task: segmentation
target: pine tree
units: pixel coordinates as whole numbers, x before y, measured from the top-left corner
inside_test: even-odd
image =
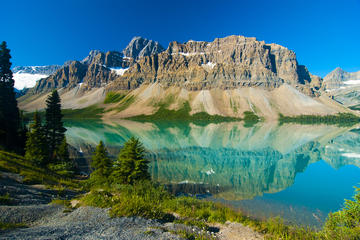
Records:
[[[49,148],[49,155],[52,162],[56,161],[55,160],[55,152],[58,147],[62,142],[64,138],[66,129],[63,126],[62,118],[63,116],[61,112],[61,101],[57,91],[55,89],[48,97],[46,101],[46,123],[45,125],[47,140]]]
[[[46,166],[48,162],[48,153],[47,148],[46,137],[43,128],[42,128],[40,115],[36,112],[35,111],[34,117],[34,121],[30,128],[30,131],[28,132],[28,136],[25,149],[26,149],[25,155],[25,159],[38,166],[42,167],[46,167]]]
[[[148,165],[149,161],[144,158],[145,150],[142,144],[137,138],[131,137],[124,145],[123,149],[120,152],[117,161],[116,161],[112,177],[115,183],[128,184],[132,184],[138,181],[143,180],[147,180],[151,179],[148,170]]]
[[[14,84],[13,75],[12,76],[10,57],[11,59],[10,51],[7,47],[6,42],[2,42],[0,46],[0,145],[4,148],[10,150],[19,150],[18,137],[18,132],[20,124],[19,110],[17,104],[14,88]]]
[[[59,174],[62,175],[70,176],[74,174],[75,167],[74,163],[70,158],[69,152],[68,149],[68,144],[66,140],[66,137],[64,137],[60,145],[58,145],[54,155],[55,157],[55,161],[49,165],[49,168]]]
[[[107,150],[102,141],[101,140],[98,146],[97,146],[91,161],[91,167],[95,170],[91,173],[90,178],[90,182],[94,185],[103,185],[109,183],[109,178],[111,174],[112,170],[113,163],[111,159],[110,159],[108,155]]]

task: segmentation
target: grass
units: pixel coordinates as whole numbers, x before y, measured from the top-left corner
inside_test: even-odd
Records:
[[[0,151],[0,170],[8,172],[17,173],[23,176],[23,182],[25,183],[32,184],[39,183],[47,185],[51,188],[57,189],[65,187],[72,189],[79,189],[80,185],[79,181],[67,178],[50,171],[47,169],[43,169],[32,165],[23,158],[23,157],[16,154],[10,153],[4,151]]]
[[[115,92],[108,92],[106,95],[105,99],[104,100],[104,104],[116,103],[121,101],[126,95],[124,94],[119,93]]]
[[[351,126],[355,124],[360,123],[360,117],[350,113],[339,113],[335,115],[317,116],[319,115],[302,115],[293,117],[285,116],[281,114],[279,116],[279,122],[282,123],[289,123],[310,124],[325,124],[332,125],[347,126]]]
[[[320,233],[316,232],[309,228],[285,225],[281,219],[277,218],[273,218],[266,221],[260,221],[245,216],[239,212],[220,204],[188,197],[176,197],[167,192],[162,186],[154,184],[150,182],[143,182],[133,185],[117,185],[110,187],[111,190],[94,190],[84,196],[81,200],[82,204],[106,208],[110,208],[110,214],[112,217],[127,216],[139,216],[152,219],[159,219],[165,221],[175,221],[171,213],[175,213],[181,217],[174,222],[177,222],[198,226],[200,229],[207,230],[207,223],[225,223],[226,221],[239,222],[265,235],[266,239],[319,239]],[[210,239],[203,235],[196,236],[193,235],[190,239]],[[193,238],[195,237],[203,237],[201,238]],[[189,237],[192,235],[185,235]]]
[[[29,227],[26,224],[22,223],[8,223],[0,222],[0,230],[9,230],[17,228],[22,228]]]
[[[90,119],[94,119],[101,118],[103,113],[104,113],[104,109],[94,105],[88,107],[80,109],[62,109],[62,114],[65,116],[62,118],[67,119],[85,119],[83,118]]]
[[[119,107],[118,105],[115,109],[120,112],[128,108],[131,104],[135,102],[135,97],[133,96],[128,96],[124,98],[120,101]]]

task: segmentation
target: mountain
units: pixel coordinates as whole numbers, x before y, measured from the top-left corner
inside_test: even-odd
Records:
[[[126,58],[137,59],[147,56],[151,56],[152,55],[157,54],[165,50],[158,42],[140,37],[134,37],[130,42],[128,45],[122,52]]]
[[[213,42],[197,41],[190,41],[183,43],[171,42],[165,51],[158,42],[138,37],[133,38],[128,45],[122,52],[116,51],[103,52],[95,50],[91,51],[88,56],[81,61],[72,61],[48,77],[39,81],[36,86],[20,99],[20,107],[28,111],[44,108],[44,95],[54,88],[60,89],[64,108],[81,108],[96,104],[106,109],[105,117],[123,118],[137,115],[154,113],[162,106],[175,110],[182,108],[187,101],[191,107],[191,114],[199,112],[229,116],[242,117],[244,111],[251,111],[266,118],[276,119],[280,113],[285,115],[316,114],[324,115],[347,111],[344,107],[327,97],[321,95],[322,79],[311,74],[305,66],[298,64],[295,52],[276,44],[267,44],[254,38],[239,36],[230,36],[223,38],[217,38]],[[117,92],[121,95],[128,95],[120,101],[109,105],[102,104],[107,92]]]
[[[200,90],[216,88],[224,89],[234,89],[240,87],[261,87],[269,89],[273,89],[285,83],[296,86],[301,90],[309,94],[313,94],[313,87],[320,87],[318,78],[311,75],[304,66],[298,65],[295,53],[279,45],[273,44],[266,44],[262,41],[258,41],[254,38],[248,38],[241,36],[231,36],[224,38],[216,39],[212,42],[196,41],[189,41],[183,44],[176,42],[171,42],[166,51],[141,58],[133,65],[129,69],[119,81],[135,80],[147,83],[158,82],[166,87],[171,86],[177,86],[182,87],[188,90]],[[117,85],[116,81],[113,85]]]
[[[334,70],[324,77],[323,86],[328,95],[329,95],[334,99],[344,105],[352,108],[358,110],[360,109],[360,71],[356,72],[347,72],[342,69],[338,67]]]
[[[36,83],[39,79],[46,78],[57,70],[61,68],[61,66],[57,65],[49,65],[47,66],[17,66],[12,69],[13,73],[13,77],[15,81],[15,87],[17,90],[21,90],[25,88],[30,88],[34,87]]]
[[[339,67],[337,67],[337,68],[324,77],[323,84],[324,84],[324,88],[328,90],[336,89],[342,87],[346,87],[354,85],[360,85],[360,71],[356,72],[347,72],[345,71]]]

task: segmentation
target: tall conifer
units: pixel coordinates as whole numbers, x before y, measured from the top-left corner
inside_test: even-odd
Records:
[[[95,170],[91,173],[90,177],[90,181],[91,181],[93,185],[102,185],[106,184],[110,182],[109,178],[111,174],[112,171],[113,161],[109,158],[107,150],[102,141],[101,140],[98,146],[97,146],[91,161],[91,167]]]
[[[25,150],[26,150],[25,155],[25,159],[36,165],[41,167],[45,167],[48,163],[48,153],[47,148],[46,137],[43,128],[42,128],[40,115],[36,112],[35,111],[34,117],[34,121],[29,130]]]
[[[19,150],[18,137],[18,133],[20,125],[19,108],[18,110],[17,103],[14,89],[14,85],[13,74],[12,76],[10,57],[11,59],[10,51],[7,47],[6,42],[2,42],[0,45],[0,144],[3,148],[11,150]]]
[[[66,129],[63,126],[62,118],[63,116],[61,112],[61,101],[57,91],[55,89],[48,97],[46,101],[46,121],[45,125],[47,140],[49,148],[49,156],[51,161],[55,162],[55,152],[60,144],[61,144],[64,138]]]

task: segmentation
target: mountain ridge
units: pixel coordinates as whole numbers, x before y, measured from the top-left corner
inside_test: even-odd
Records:
[[[171,109],[179,109],[185,101],[189,101],[191,108],[191,114],[204,111],[210,114],[217,114],[225,116],[242,117],[244,111],[252,111],[259,115],[276,119],[280,113],[293,115],[304,114],[316,114],[325,115],[349,111],[330,99],[326,99],[321,96],[322,78],[311,74],[305,66],[298,63],[294,52],[278,44],[267,44],[254,38],[234,35],[222,38],[217,38],[211,42],[190,40],[184,43],[172,41],[166,49],[156,42],[139,37],[134,37],[122,52],[116,51],[101,52],[96,50],[90,51],[89,55],[81,61],[73,61],[46,78],[39,80],[35,87],[29,90],[26,95],[20,98],[20,107],[26,110],[42,109],[43,105],[39,102],[42,96],[55,88],[60,90],[64,100],[63,104],[64,108],[81,108],[95,104],[106,109],[105,117],[127,117],[139,114],[154,114],[159,108],[159,104],[166,101],[165,96],[174,100],[166,105]],[[131,102],[127,104],[123,101],[108,105],[102,103],[108,92],[115,92],[126,95],[125,100]],[[291,96],[298,100],[284,104]],[[279,97],[273,94],[284,94]],[[97,98],[98,102],[92,100]]]

